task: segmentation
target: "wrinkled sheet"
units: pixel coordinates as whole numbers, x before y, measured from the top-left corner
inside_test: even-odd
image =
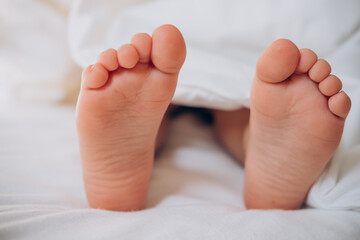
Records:
[[[332,64],[333,73],[339,75],[344,82],[344,89],[348,90],[359,83],[360,70],[359,66],[360,50],[359,44],[360,34],[359,26],[360,22],[360,2],[356,0],[336,1],[321,0],[317,1],[307,0],[290,1],[284,0],[273,1],[261,0],[196,0],[176,0],[172,1],[162,0],[138,0],[134,1],[98,0],[85,1],[79,0],[73,6],[69,21],[69,44],[72,56],[77,63],[83,67],[95,62],[99,53],[108,48],[117,48],[123,44],[128,43],[133,35],[139,32],[145,32],[151,34],[154,29],[163,24],[168,23],[173,24],[178,27],[183,34],[187,47],[187,58],[181,71],[173,102],[182,105],[224,109],[235,109],[249,104],[250,89],[257,59],[262,51],[273,41],[279,38],[289,38],[300,48],[309,48],[314,50],[320,58],[324,58]]]
[[[360,146],[359,25],[358,15],[359,1],[342,1],[340,6],[319,1],[311,3],[312,9],[298,2],[288,3],[277,1],[274,7],[286,9],[283,15],[269,14],[270,3],[262,2],[256,12],[250,1],[229,2],[211,1],[192,1],[189,9],[190,1],[108,1],[76,1],[72,6],[70,1],[3,1],[0,10],[0,54],[0,239],[170,239],[358,239],[360,234]],[[153,172],[146,211],[123,213],[89,209],[84,193],[74,120],[74,108],[54,104],[67,93],[63,83],[70,78],[78,81],[79,72],[70,55],[81,66],[91,63],[99,52],[108,47],[116,48],[129,40],[132,34],[141,31],[150,33],[155,27],[165,23],[176,24],[184,34],[188,48],[188,58],[181,73],[174,103],[187,105],[231,109],[248,105],[249,90],[257,56],[272,40],[281,37],[291,38],[300,47],[310,47],[332,64],[333,70],[344,82],[344,87],[352,99],[353,107],[347,121],[341,146],[323,174],[311,189],[305,209],[294,211],[263,211],[257,210],[245,211],[241,195],[243,186],[244,171],[220,146],[210,127],[189,115],[179,116],[172,124],[166,147],[157,158]],[[261,20],[243,17],[252,13]],[[154,8],[151,17],[145,14],[149,8]],[[67,16],[70,5],[72,10],[68,23]],[[239,19],[233,24],[234,14]],[[26,20],[12,16],[22,15]]]
[[[269,239],[358,239],[360,232],[360,213],[355,211],[313,209],[309,208],[295,211],[272,210],[268,211],[255,210],[245,211],[242,196],[244,171],[219,145],[212,129],[191,115],[181,115],[171,123],[169,137],[165,147],[156,160],[152,176],[146,210],[126,213],[90,209],[87,204],[82,181],[80,160],[76,140],[73,107],[37,106],[12,106],[6,110],[7,114],[0,121],[0,240],[17,239],[119,239]]]

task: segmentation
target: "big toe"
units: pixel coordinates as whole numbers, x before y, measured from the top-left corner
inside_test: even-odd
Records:
[[[300,54],[299,50],[296,45],[292,42],[288,40],[284,39],[280,39],[275,41],[267,48],[264,51],[261,55],[257,63],[256,70],[256,74],[259,79],[263,81],[273,83],[277,83],[283,81],[293,74],[297,67],[299,60]]]
[[[179,72],[185,60],[186,54],[186,48],[184,39],[180,31],[175,27],[171,25],[163,25],[158,28],[153,32],[152,39],[152,50],[151,55],[152,61],[156,68],[165,73],[170,73],[170,74]]]

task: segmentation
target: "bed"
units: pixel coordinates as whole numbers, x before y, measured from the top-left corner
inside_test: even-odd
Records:
[[[244,33],[233,33],[235,28],[220,29],[228,20],[222,16],[232,9],[250,9],[256,4],[263,6],[257,14],[265,14],[270,6],[265,0],[254,3],[243,1],[236,5],[231,1],[222,5],[217,1],[198,1],[188,8],[188,18],[201,13],[202,18],[197,22],[181,21],[180,13],[191,1],[104,1],[99,5],[99,1],[32,1],[22,2],[6,0],[0,11],[0,36],[0,176],[0,239],[229,239],[360,239],[360,38],[358,10],[360,6],[358,1],[344,1],[339,5],[331,2],[326,9],[335,21],[325,24],[328,19],[325,14],[318,16],[316,11],[325,2],[312,3],[315,10],[307,12],[308,16],[317,16],[309,29],[303,24],[306,1],[289,3],[277,1],[275,5],[291,10],[281,18],[267,15],[266,26],[258,23],[257,27],[267,29],[275,23],[291,17],[292,21],[270,31],[254,31],[245,24],[235,27],[242,28]],[[90,63],[101,49],[125,43],[135,31],[151,32],[160,23],[171,23],[177,25],[184,34],[188,48],[188,59],[181,74],[177,91],[173,103],[188,106],[234,109],[248,105],[248,94],[257,54],[273,39],[280,36],[292,39],[301,47],[313,48],[332,64],[334,72],[342,78],[344,85],[352,100],[352,110],[348,118],[341,145],[330,163],[310,191],[304,208],[296,211],[272,210],[246,210],[242,198],[244,171],[220,145],[211,127],[193,114],[185,112],[172,120],[165,147],[157,156],[153,170],[146,210],[134,212],[114,212],[89,208],[84,192],[74,119],[75,111],[74,96],[78,88],[81,66]],[[215,30],[208,32],[205,22],[211,20],[216,12],[224,22],[211,24]],[[157,16],[154,21],[149,21],[146,14],[149,10],[169,13]],[[114,18],[109,9],[125,9]],[[329,36],[326,45],[316,41]],[[290,29],[295,26],[302,30],[302,35]],[[196,31],[187,24],[205,27]],[[15,12],[27,19],[13,18]],[[299,21],[295,20],[294,12],[299,12]],[[206,3],[207,10],[198,11]],[[214,34],[217,29],[222,34]],[[219,88],[219,78],[223,82]],[[134,16],[143,16],[140,20]]]

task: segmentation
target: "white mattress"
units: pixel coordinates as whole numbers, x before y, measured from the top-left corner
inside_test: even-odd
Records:
[[[258,210],[245,211],[242,199],[243,170],[219,145],[210,126],[207,126],[191,115],[183,115],[175,119],[171,126],[167,145],[156,161],[152,177],[149,197],[146,210],[126,213],[90,209],[86,202],[81,173],[81,169],[75,131],[73,107],[46,105],[15,105],[2,109],[0,124],[0,239],[160,239],[351,239],[358,239],[360,232],[360,213],[355,211],[308,209],[293,211],[272,210],[268,211]]]

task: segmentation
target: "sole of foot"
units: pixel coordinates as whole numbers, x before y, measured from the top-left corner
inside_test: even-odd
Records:
[[[331,75],[331,67],[325,60],[317,58],[316,54],[310,49],[298,49],[296,45],[287,39],[281,39],[272,43],[262,54],[258,60],[256,74],[252,85],[250,110],[249,137],[246,151],[245,166],[246,175],[245,179],[244,200],[248,209],[299,209],[305,201],[308,192],[312,185],[320,175],[336,150],[342,135],[345,119],[350,109],[351,101],[345,92],[341,91],[342,84],[338,77]]]
[[[144,33],[137,34],[131,39],[131,43],[121,46],[118,50],[109,49],[101,53],[96,64],[88,66],[84,71],[82,77],[82,85],[78,99],[76,119],[85,188],[89,204],[93,208],[122,211],[138,210],[144,208],[146,201],[148,187],[153,164],[156,139],[159,127],[175,91],[178,75],[186,56],[186,49],[184,40],[179,30],[171,25],[163,25],[155,30],[151,36]]]

